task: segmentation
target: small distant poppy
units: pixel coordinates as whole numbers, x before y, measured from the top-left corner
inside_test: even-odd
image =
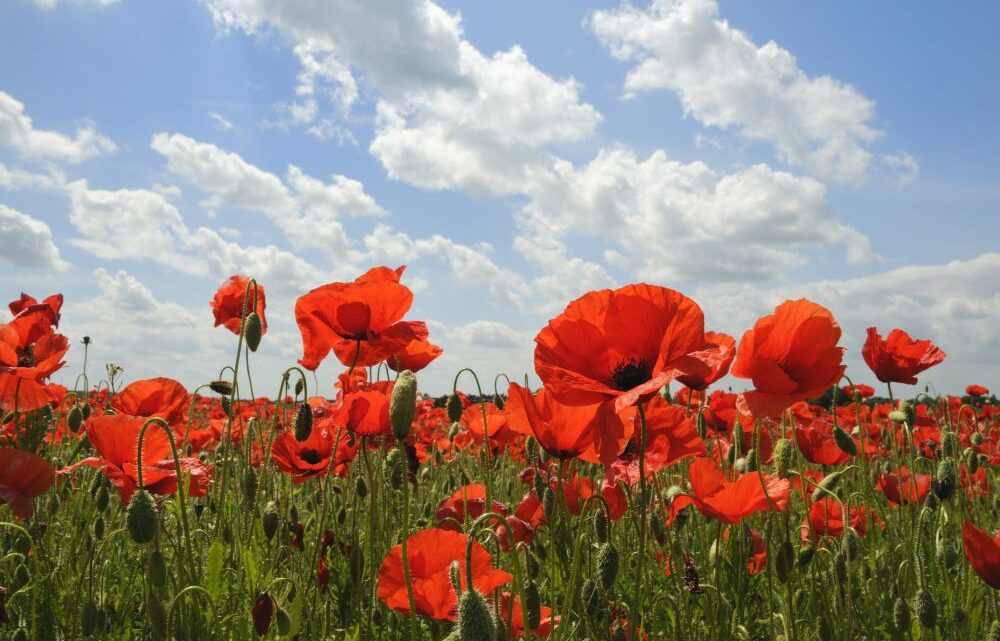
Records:
[[[984,386],[975,384],[971,384],[966,387],[965,391],[966,395],[976,397],[987,396],[990,392],[988,388]]]
[[[884,340],[874,326],[867,329],[867,338],[862,349],[862,356],[880,382],[892,383],[917,384],[917,374],[943,361],[947,354],[928,340],[914,340],[902,329],[893,329]]]
[[[267,323],[265,314],[266,302],[264,288],[258,283],[256,289],[256,307],[254,307],[254,292],[252,286],[248,294],[247,286],[251,279],[238,275],[233,275],[221,285],[210,302],[215,320],[215,327],[222,325],[237,336],[242,332],[244,304],[244,298],[246,297],[246,311],[248,316],[251,312],[256,311],[261,320],[262,334],[267,332]]]
[[[336,459],[331,470],[332,474],[343,475],[347,473],[347,464],[354,458],[357,448],[349,445],[349,436],[345,430],[341,430],[339,435],[333,430],[314,426],[308,438],[301,442],[296,439],[293,431],[284,431],[276,437],[271,448],[273,462],[276,468],[292,477],[294,484],[303,483],[312,477],[324,475],[331,466],[330,456],[334,456],[334,447],[337,447]]]
[[[878,476],[876,482],[876,488],[884,493],[891,505],[900,505],[906,503],[923,503],[932,485],[932,477],[926,474],[912,473],[903,465],[895,473],[881,472]]]

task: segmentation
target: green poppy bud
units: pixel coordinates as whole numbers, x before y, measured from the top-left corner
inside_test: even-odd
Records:
[[[910,610],[905,600],[898,596],[894,603],[893,612],[893,624],[896,630],[902,633],[909,631],[911,624]]]
[[[215,380],[209,383],[209,386],[211,390],[222,396],[231,396],[233,393],[233,386],[231,382],[226,380]]]
[[[146,609],[147,619],[153,638],[158,640],[167,638],[167,612],[165,607],[159,597],[153,589],[146,590]]]
[[[953,495],[957,484],[957,467],[953,459],[943,459],[938,465],[936,477],[932,484],[934,493],[942,500],[947,500]]]
[[[783,478],[787,478],[792,462],[793,454],[792,445],[789,439],[781,438],[775,445],[773,451],[773,458],[776,472],[779,477]]]
[[[263,330],[261,318],[255,310],[246,317],[244,325],[244,336],[247,346],[251,351],[256,352],[261,340]]]
[[[920,589],[915,596],[913,609],[922,627],[926,629],[933,629],[937,621],[937,608],[933,597],[930,592],[924,589]]]
[[[857,445],[850,435],[838,425],[834,427],[833,434],[834,440],[839,449],[851,456],[856,456],[858,453]]]
[[[417,379],[412,371],[404,370],[399,375],[392,389],[389,412],[393,433],[398,441],[404,441],[410,432],[416,409]]]
[[[838,470],[827,475],[821,480],[817,487],[813,492],[811,496],[813,501],[818,501],[825,497],[836,488],[842,475],[844,474],[845,470]]]
[[[257,494],[258,484],[256,473],[253,467],[249,465],[247,465],[244,470],[242,485],[243,497],[247,504],[252,505],[254,502]]]
[[[541,625],[540,606],[541,601],[537,585],[534,581],[528,580],[524,582],[524,601],[526,606],[527,614],[528,628],[532,630],[536,629]]]
[[[293,420],[294,434],[297,441],[302,442],[306,441],[311,434],[313,423],[313,416],[311,407],[306,403],[301,403]]]
[[[79,405],[74,405],[70,410],[67,416],[67,425],[72,432],[77,432],[81,427],[83,420],[83,414]]]
[[[599,549],[596,558],[597,575],[603,588],[608,591],[613,585],[619,572],[620,560],[617,547],[612,543],[604,543]]]
[[[944,457],[955,457],[959,451],[960,447],[959,439],[955,433],[949,429],[944,429],[941,434],[941,450]]]
[[[451,422],[456,422],[460,421],[464,409],[462,400],[457,393],[454,393],[448,397],[446,405],[447,414]]]
[[[88,599],[83,608],[81,616],[81,632],[86,636],[90,636],[96,633],[98,628],[100,613],[96,604],[92,599]]]
[[[278,633],[281,636],[285,636],[290,633],[292,626],[292,622],[290,616],[284,608],[278,607],[275,613],[275,621]]]
[[[81,406],[81,410],[82,418],[85,420],[89,418],[92,412],[92,408],[90,404],[85,402]]]
[[[105,531],[105,523],[104,519],[102,515],[98,515],[97,519],[95,519],[93,529],[94,537],[96,540],[100,540],[103,538]]]
[[[599,542],[603,543],[607,542],[609,530],[608,524],[608,520],[603,509],[599,509],[594,512],[593,522],[595,534]]]
[[[147,567],[147,571],[151,584],[158,588],[163,588],[167,582],[167,568],[165,560],[159,549],[153,551],[148,560]]]
[[[135,543],[142,544],[148,543],[153,540],[158,529],[158,518],[152,495],[144,489],[139,489],[133,494],[126,511],[126,520],[127,528],[132,539]]]

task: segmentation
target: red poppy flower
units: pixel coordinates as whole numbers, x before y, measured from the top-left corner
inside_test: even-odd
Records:
[[[797,426],[794,431],[794,437],[799,448],[806,460],[812,463],[822,465],[840,465],[854,457],[840,448],[833,436],[833,423],[826,420],[820,419],[811,421],[808,425]]]
[[[827,496],[818,501],[812,502],[806,521],[809,531],[803,530],[803,538],[809,538],[815,541],[822,536],[838,537],[843,534],[845,524],[842,503]],[[862,537],[867,534],[869,515],[878,518],[864,505],[849,507],[848,524]]]
[[[966,387],[965,391],[966,395],[970,396],[979,397],[988,395],[990,393],[989,389],[981,385],[971,384]]]
[[[882,472],[877,476],[876,487],[883,492],[892,505],[900,505],[904,503],[923,503],[932,485],[932,479],[930,475],[910,472],[905,466],[901,466],[896,473]]]
[[[354,389],[345,392],[339,414],[340,423],[356,434],[363,436],[377,436],[391,434],[391,424],[389,416],[389,406],[394,383],[390,381],[379,381],[374,383],[358,383]]]
[[[22,411],[35,410],[48,404],[53,400],[43,381],[64,365],[63,358],[69,348],[68,338],[53,332],[51,327],[52,315],[46,309],[23,312],[9,323],[0,326],[0,404],[10,409],[17,408]]]
[[[515,594],[511,603],[511,593],[502,591],[498,607],[498,615],[505,623],[511,639],[516,639],[524,636],[524,624],[521,607],[521,597]],[[552,617],[551,607],[540,605],[539,609],[540,615],[540,622],[537,628],[532,629],[532,633],[539,638],[547,638],[550,634],[553,627],[558,624],[560,617]]]
[[[163,377],[133,381],[110,399],[110,405],[118,412],[136,417],[160,417],[173,427],[185,422],[189,406],[190,396],[184,386],[176,380]]]
[[[399,281],[405,266],[393,270],[381,266],[370,270],[351,283],[331,283],[312,290],[296,300],[295,315],[302,337],[304,354],[299,363],[313,371],[332,349],[344,366],[364,366],[373,365],[385,360],[404,349],[412,341],[426,340],[428,335],[426,323],[401,320],[412,304],[413,293]]]
[[[753,575],[758,574],[766,568],[768,557],[768,547],[766,542],[756,530],[748,527],[746,533],[749,535],[751,547],[749,556],[747,562],[747,570],[748,574]],[[730,530],[728,527],[723,533],[723,540],[729,540],[730,536]]]
[[[842,360],[844,349],[836,346],[842,331],[828,309],[805,299],[784,302],[776,308],[774,313],[758,320],[753,328],[745,332],[740,342],[736,359],[731,372],[733,376],[752,380],[756,389],[741,394],[738,403],[741,411],[754,417],[776,416],[798,400],[819,395],[839,380],[845,369]]]
[[[63,302],[63,294],[56,294],[46,297],[40,304],[34,297],[22,292],[20,298],[10,302],[8,306],[10,311],[15,317],[32,313],[38,311],[44,312],[49,318],[49,324],[58,328],[59,321],[61,316],[61,309]]]
[[[659,396],[654,396],[644,407],[647,424],[647,445],[645,467],[647,478],[683,459],[706,455],[705,444],[698,435],[693,416],[688,416],[683,407],[669,404]],[[639,449],[640,419],[636,413],[635,425],[631,441],[623,454],[611,465],[618,477],[625,480],[631,485],[639,481],[639,465],[638,457]]]
[[[977,527],[971,521],[967,520],[963,523],[963,547],[966,556],[975,571],[986,584],[995,589],[1000,590],[1000,531],[992,539],[987,532]]]
[[[285,431],[278,435],[272,444],[271,453],[275,467],[281,471],[292,476],[293,483],[303,483],[313,477],[323,475],[330,466],[335,447],[337,448],[335,460],[330,473],[345,477],[348,471],[348,463],[353,460],[357,452],[357,446],[351,448],[346,431],[329,429],[315,425],[306,441],[300,442],[296,439],[293,431]]]
[[[871,386],[863,384],[857,384],[852,386],[850,385],[843,387],[841,391],[848,399],[853,399],[855,393],[859,394],[863,398],[869,398],[875,395],[875,389]]]
[[[127,504],[137,488],[138,477],[137,458],[138,437],[143,425],[147,419],[120,414],[109,415],[95,414],[88,419],[86,429],[89,440],[100,456],[86,458],[61,470],[60,474],[71,473],[83,465],[99,469],[118,491],[123,504]],[[143,483],[145,488],[155,494],[173,494],[177,488],[177,478],[168,438],[161,428],[151,427],[146,432],[143,442]],[[205,467],[197,458],[184,458],[180,461],[182,469],[190,474],[189,495],[202,496],[207,491],[212,469]]]
[[[460,531],[466,518],[474,520],[486,512],[486,489],[484,484],[470,484],[458,489],[449,497],[443,500],[438,506],[435,514],[438,527],[449,530]],[[492,500],[492,511],[504,515],[508,510],[503,504]]]
[[[682,374],[677,376],[676,380],[690,389],[702,391],[727,374],[736,354],[736,345],[733,337],[723,333],[713,332],[705,332],[706,347],[700,353],[699,359],[711,364],[707,371],[696,371],[690,374]]]
[[[783,511],[787,505],[790,492],[789,481],[765,474],[749,473],[732,482],[727,479],[724,472],[714,460],[707,458],[698,458],[690,466],[688,475],[693,493],[679,495],[671,502],[668,525],[672,523],[681,509],[692,504],[705,516],[730,524],[735,524],[754,514],[770,511]]]
[[[215,327],[222,325],[234,334],[238,335],[242,332],[244,299],[247,294],[247,286],[251,279],[243,276],[233,275],[221,285],[210,302],[215,320]],[[267,323],[265,313],[266,304],[264,288],[258,283],[255,310],[260,318],[263,335],[267,330]],[[248,316],[253,310],[254,294],[252,287],[246,302]]]
[[[599,460],[612,461],[623,451],[632,432],[631,413],[626,410],[616,416],[610,404],[568,405],[559,402],[544,388],[533,395],[526,389],[513,382],[509,388],[505,411],[508,424],[515,432],[536,437],[541,447],[553,456],[564,460],[579,457],[595,462]]]
[[[907,384],[917,384],[917,374],[943,361],[946,356],[944,352],[928,340],[914,340],[904,330],[894,328],[884,340],[874,326],[867,329],[867,338],[862,349],[862,354],[865,361],[881,382],[888,383],[895,382]]]
[[[551,394],[561,402],[574,405],[585,405],[613,401],[616,412],[646,399],[675,377],[684,375],[708,378],[715,362],[704,362],[710,353],[719,358],[719,352],[712,352],[705,338],[703,312],[694,301],[671,289],[644,284],[635,284],[612,290],[592,291],[572,302],[536,336],[535,370]]]
[[[0,502],[8,504],[12,512],[19,518],[31,518],[33,511],[31,500],[47,491],[55,481],[55,470],[48,462],[34,454],[17,449],[7,448],[0,448]]]
[[[462,588],[466,590],[466,548],[468,537],[464,534],[436,528],[431,528],[414,533],[407,540],[407,554],[416,612],[432,619],[442,621],[455,621],[457,614],[457,599],[449,577],[449,568],[453,561],[459,562]],[[407,585],[402,562],[402,545],[396,545],[385,558],[379,570],[377,596],[390,608],[398,612],[409,613]],[[514,578],[511,574],[494,568],[490,554],[477,541],[472,544],[472,573],[474,587],[485,595]]]
[[[495,447],[502,447],[510,442],[514,434],[508,427],[506,414],[494,402],[485,402],[483,403],[472,403],[465,408],[459,422],[466,428],[476,442],[481,443],[485,440],[488,431],[490,443]]]
[[[426,367],[443,353],[442,348],[425,340],[416,340],[411,342],[402,350],[391,356],[387,359],[388,366],[394,371],[409,370],[416,373]]]

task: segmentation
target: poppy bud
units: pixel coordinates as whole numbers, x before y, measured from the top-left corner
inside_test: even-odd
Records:
[[[461,568],[458,561],[452,561],[449,567],[449,578],[453,589],[456,595],[461,595],[462,591],[461,586]]]
[[[828,493],[833,491],[837,486],[842,475],[844,474],[845,470],[838,470],[827,475],[821,480],[817,487],[813,492],[811,496],[813,501],[818,501],[825,497]]]
[[[230,417],[232,414],[232,410],[233,406],[231,397],[225,396],[220,399],[221,408],[226,417]]]
[[[793,453],[791,443],[788,439],[784,438],[778,440],[773,449],[773,458],[776,472],[779,477],[786,478],[791,467]]]
[[[167,582],[167,569],[165,560],[161,552],[157,548],[150,556],[147,565],[147,570],[150,581],[155,587],[160,588],[164,587]]]
[[[937,608],[933,597],[930,592],[924,589],[920,589],[915,596],[913,609],[922,627],[926,629],[933,629],[937,621]]]
[[[993,622],[990,628],[988,637],[989,641],[1000,641],[1000,619]]]
[[[108,489],[106,485],[102,485],[94,498],[96,507],[100,512],[104,512],[108,508],[110,497]]]
[[[396,380],[391,393],[389,412],[393,433],[397,440],[404,441],[410,432],[416,409],[417,379],[411,370],[403,370]]]
[[[215,380],[209,383],[210,389],[220,395],[225,396],[231,396],[233,393],[233,386],[231,382],[226,380]]]
[[[359,476],[356,481],[355,490],[358,497],[363,499],[367,496],[368,490],[367,485],[363,477]]]
[[[457,393],[454,393],[448,397],[446,405],[447,414],[451,422],[458,422],[461,418],[464,409],[462,400]]]
[[[311,408],[307,403],[301,403],[293,420],[294,433],[297,441],[302,442],[308,439],[311,433],[313,425],[313,416]]]
[[[798,552],[797,559],[799,566],[805,568],[810,564],[815,554],[815,547],[809,544],[807,544],[800,547]]]
[[[969,438],[970,441],[973,446],[978,446],[982,445],[985,441],[985,437],[982,433],[977,431],[972,433]]]
[[[759,466],[759,458],[756,449],[752,448],[746,453],[745,460],[745,468],[747,472],[753,472],[758,470]]]
[[[532,630],[537,629],[540,625],[541,621],[540,610],[540,594],[536,583],[530,580],[526,580],[523,587],[524,599],[527,611],[528,628]]]
[[[495,630],[492,616],[485,600],[476,588],[472,588],[463,593],[459,601],[458,614],[458,625],[459,635],[462,641],[495,641]]]
[[[543,493],[542,500],[543,510],[547,519],[551,519],[555,506],[555,495],[551,488],[546,487]]]
[[[83,419],[85,420],[89,418],[92,412],[92,408],[90,404],[85,402],[81,406],[81,414]]]
[[[196,518],[200,519],[201,516],[205,508],[205,504],[200,501],[196,501],[194,505],[194,510]]]
[[[255,632],[259,636],[264,636],[268,631],[270,627],[274,613],[274,603],[271,597],[265,592],[261,592],[256,598],[251,609],[251,615]]]
[[[83,421],[83,415],[79,405],[74,405],[70,410],[67,416],[67,424],[70,430],[75,433],[80,429]]]
[[[403,486],[405,475],[403,460],[398,449],[392,449],[387,454],[385,460],[386,471],[390,481],[390,485],[395,489],[399,489]]]
[[[893,410],[889,413],[888,418],[895,423],[900,423],[906,421],[906,413],[900,410]]]
[[[653,532],[654,537],[659,545],[664,545],[666,534],[662,520],[654,515],[650,522],[650,526]]]
[[[955,457],[959,451],[960,447],[959,441],[957,435],[949,429],[944,429],[941,434],[941,450],[944,457]]]
[[[953,495],[957,484],[957,467],[953,459],[943,459],[938,465],[936,477],[932,484],[934,493],[942,500],[947,500]]]
[[[304,390],[305,383],[303,378],[298,378],[295,385],[294,389],[294,393],[296,397],[302,394]]]
[[[336,514],[336,518],[338,525],[342,525],[346,522],[347,512],[344,506],[340,506]]]
[[[783,584],[787,582],[793,566],[794,552],[793,546],[789,541],[785,541],[779,548],[775,565],[776,575],[779,580]]]
[[[93,477],[88,490],[92,498],[96,498],[98,492],[104,484],[106,477],[102,474],[95,474]]]
[[[153,540],[158,529],[158,519],[153,499],[149,492],[140,488],[133,494],[126,511],[126,522],[129,533],[133,541],[138,544],[144,544]]]
[[[25,628],[18,628],[12,637],[12,641],[29,641],[29,634]]]
[[[167,613],[164,605],[156,593],[153,589],[146,590],[146,613],[151,632],[154,639],[165,639],[167,634]]]
[[[833,437],[836,444],[842,451],[853,457],[857,455],[858,453],[857,445],[850,435],[838,425],[834,427],[833,433]]]
[[[957,545],[947,540],[947,538],[939,534],[936,539],[935,554],[937,559],[944,567],[949,569],[954,567],[959,560],[961,554]]]
[[[525,440],[525,449],[529,462],[534,462],[538,460],[539,450],[539,446],[537,440],[529,435]]]
[[[281,607],[277,607],[275,615],[275,619],[277,626],[277,631],[280,636],[284,636],[288,635],[292,627],[292,622],[290,617],[286,610]]]
[[[967,470],[969,474],[975,474],[979,467],[979,458],[975,451],[971,448],[966,448],[963,454],[966,462]]]
[[[608,538],[608,521],[604,511],[605,510],[599,509],[594,513],[593,522],[596,537],[600,543],[606,543]]]
[[[599,550],[596,557],[596,561],[597,573],[602,586],[606,590],[610,590],[614,583],[618,574],[620,562],[618,550],[616,546],[612,543],[604,543]]]
[[[852,527],[848,527],[844,529],[842,544],[842,550],[848,561],[852,561],[856,560],[860,551],[860,547],[861,543],[860,538],[856,530]]]
[[[537,558],[533,554],[527,553],[526,556],[526,563],[528,576],[533,579],[537,578],[540,568]]]
[[[588,579],[582,584],[581,592],[584,606],[587,612],[595,613],[601,609],[603,597],[601,590],[597,583],[593,579]]]
[[[910,610],[905,600],[898,596],[894,603],[893,612],[893,625],[898,632],[904,633],[910,629],[911,623]]]
[[[243,496],[247,504],[251,505],[254,503],[258,487],[257,477],[254,468],[249,465],[245,467],[242,482],[242,486]]]
[[[244,336],[247,346],[251,351],[256,352],[261,340],[263,330],[261,318],[255,310],[246,317],[244,324]]]
[[[97,631],[100,617],[100,612],[95,602],[91,599],[86,602],[83,608],[81,616],[81,631],[86,636],[94,635]]]

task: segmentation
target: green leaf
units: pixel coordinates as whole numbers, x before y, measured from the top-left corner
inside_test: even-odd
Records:
[[[218,603],[222,587],[222,583],[224,554],[224,549],[221,541],[217,540],[209,548],[206,575],[206,588],[213,601]]]

